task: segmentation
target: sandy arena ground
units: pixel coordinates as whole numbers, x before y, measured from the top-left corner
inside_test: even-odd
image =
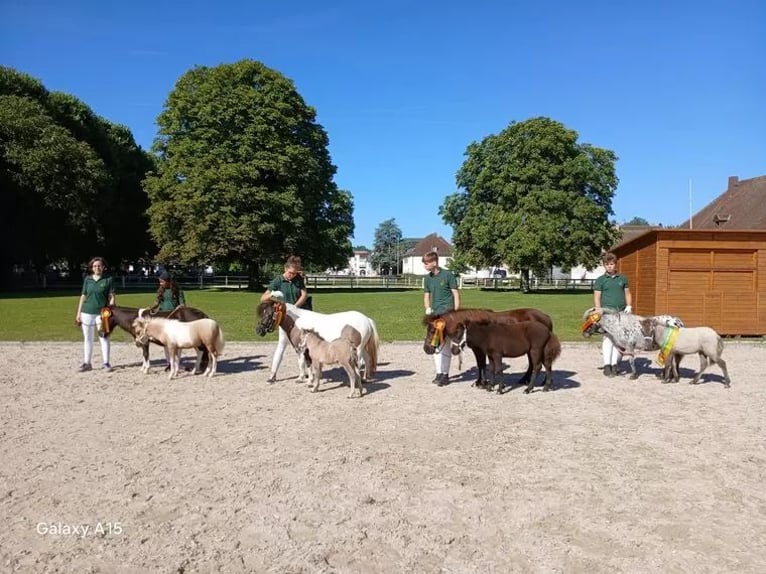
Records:
[[[725,354],[734,384],[725,390],[717,367],[712,367],[703,385],[686,385],[697,358],[687,359],[682,384],[661,385],[654,375],[653,354],[638,358],[645,373],[636,381],[601,376],[598,343],[566,344],[554,372],[554,392],[525,395],[519,386],[500,397],[471,387],[476,365],[471,355],[448,387],[432,386],[433,364],[417,343],[382,346],[380,372],[362,399],[347,399],[339,368],[328,372],[330,381],[315,395],[291,378],[297,374],[295,355],[287,355],[277,385],[265,384],[272,344],[229,343],[215,378],[187,375],[169,382],[162,371],[162,352],[154,347],[152,373],[140,373],[139,351],[128,342],[113,345],[114,373],[76,373],[82,344],[0,343],[0,570],[11,572],[190,572],[766,572],[766,391],[762,374],[766,360],[766,344],[727,342]],[[514,381],[526,359],[511,361]]]

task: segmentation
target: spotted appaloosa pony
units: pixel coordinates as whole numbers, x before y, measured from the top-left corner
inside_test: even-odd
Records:
[[[650,351],[658,348],[650,336],[645,335],[641,328],[641,322],[645,317],[606,308],[589,308],[583,315],[584,322],[581,328],[584,337],[589,337],[597,333],[610,338],[615,346],[623,355],[627,356],[631,370],[630,378],[635,379],[639,377],[635,365],[635,350],[641,350]],[[659,315],[651,318],[657,322],[665,325],[684,326],[680,318],[668,315]]]
[[[106,338],[118,327],[129,333],[135,339],[135,333],[133,329],[133,323],[139,315],[139,311],[143,311],[145,315],[164,318],[170,317],[179,321],[186,322],[209,317],[202,311],[192,307],[178,307],[172,311],[161,311],[153,312],[132,307],[110,306],[101,309],[102,329]],[[143,357],[142,370],[148,371],[150,365],[149,354],[149,343],[141,346]],[[203,346],[201,360],[199,366],[200,371],[195,371],[195,375],[206,370],[209,363],[209,353]],[[154,342],[159,345],[159,342]]]
[[[170,354],[171,366],[169,379],[176,377],[179,369],[180,355],[179,350],[185,348],[197,348],[197,360],[195,366],[195,372],[199,367],[202,355],[200,347],[204,347],[208,352],[211,358],[210,364],[205,373],[210,378],[216,373],[218,356],[222,353],[225,343],[223,332],[218,323],[209,317],[189,322],[182,322],[174,319],[154,318],[139,318],[133,321],[133,328],[136,333],[136,345],[147,345],[151,341],[156,341],[166,346]]]

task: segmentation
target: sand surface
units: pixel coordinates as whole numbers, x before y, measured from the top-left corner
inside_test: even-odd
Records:
[[[16,572],[766,572],[766,344],[727,342],[725,354],[733,382],[726,390],[716,366],[701,385],[687,385],[696,358],[687,359],[681,384],[661,385],[652,373],[654,353],[638,358],[644,373],[637,381],[604,378],[600,372],[600,347],[593,343],[566,344],[554,370],[554,392],[525,395],[519,386],[501,396],[471,387],[476,365],[471,355],[448,387],[432,386],[433,363],[416,343],[382,345],[379,375],[361,399],[348,399],[342,371],[334,368],[316,395],[297,382],[295,356],[287,353],[278,384],[265,384],[273,344],[229,343],[215,378],[187,375],[170,382],[162,371],[162,351],[154,347],[151,374],[141,374],[139,351],[129,343],[113,344],[113,372],[77,373],[82,344],[0,343],[0,570]],[[516,380],[526,360],[514,359],[507,380]]]

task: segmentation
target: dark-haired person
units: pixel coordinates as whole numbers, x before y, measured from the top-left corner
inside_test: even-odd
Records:
[[[83,362],[79,368],[79,372],[84,372],[92,370],[91,360],[92,356],[94,335],[101,320],[101,308],[115,304],[115,292],[112,278],[104,275],[106,268],[104,259],[100,257],[94,257],[88,264],[88,274],[84,280],[81,295],[79,299],[75,320],[76,325],[81,326],[84,338]],[[108,372],[113,371],[110,362],[110,339],[99,335],[103,369]]]
[[[261,296],[261,302],[269,300],[273,292],[278,291],[282,293],[285,302],[293,304],[301,308],[308,297],[305,281],[302,274],[301,258],[296,256],[290,256],[285,264],[283,273],[275,277],[269,284],[266,291]],[[289,339],[284,329],[278,328],[278,342],[272,362],[270,375],[267,382],[272,383],[276,382],[276,375],[282,359],[285,349],[289,343]]]
[[[167,270],[163,270],[158,276],[159,286],[157,291],[155,303],[151,309],[154,311],[163,311],[170,312],[180,306],[186,306],[185,295],[183,291]],[[166,360],[166,371],[170,371],[170,356],[167,347],[163,347]],[[179,362],[180,360],[180,349],[179,351]]]

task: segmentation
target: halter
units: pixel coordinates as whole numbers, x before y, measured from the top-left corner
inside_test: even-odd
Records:
[[[589,315],[586,320],[581,327],[581,330],[583,333],[589,330],[591,327],[599,322],[601,318],[601,313],[595,312]]]
[[[436,348],[440,348],[443,344],[444,340],[444,330],[446,326],[446,322],[442,319],[436,319],[431,323],[434,328],[434,333],[431,339],[431,346]]]
[[[276,300],[272,300],[274,313],[272,315],[269,321],[265,325],[268,332],[272,332],[280,326],[284,318],[286,311],[286,307],[285,303]]]

